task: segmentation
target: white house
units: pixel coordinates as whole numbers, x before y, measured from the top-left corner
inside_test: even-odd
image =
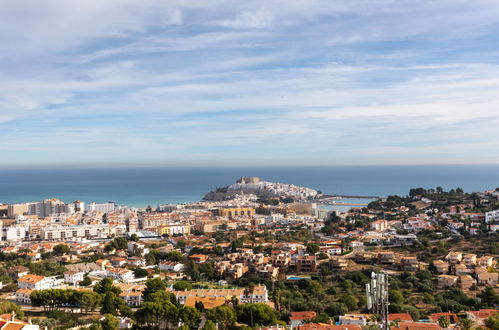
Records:
[[[168,271],[179,272],[183,270],[184,269],[184,265],[181,263],[169,261],[159,262],[159,269],[162,271]]]
[[[54,279],[32,274],[28,274],[18,279],[18,286],[20,289],[24,289],[39,290],[48,289],[52,287],[54,283]]]
[[[485,222],[488,223],[499,222],[499,210],[493,210],[495,211],[486,212],[485,215]]]
[[[84,272],[72,271],[68,271],[64,273],[64,282],[69,284],[76,285],[83,280],[85,274]]]

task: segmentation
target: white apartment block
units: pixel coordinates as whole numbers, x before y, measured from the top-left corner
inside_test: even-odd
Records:
[[[98,204],[94,202],[90,203],[86,206],[86,211],[96,211],[104,213],[106,213],[114,211],[116,208],[116,204],[112,202]]]
[[[495,210],[495,211],[486,212],[485,215],[485,222],[488,223],[499,222],[499,210]]]
[[[106,224],[94,224],[90,225],[75,225],[71,226],[55,225],[49,225],[41,229],[40,234],[40,238],[43,240],[62,240],[82,238],[106,238],[109,236],[110,232],[109,226]]]
[[[24,240],[26,236],[27,228],[24,224],[18,224],[7,227],[3,227],[2,230],[2,240],[7,241],[19,241]]]

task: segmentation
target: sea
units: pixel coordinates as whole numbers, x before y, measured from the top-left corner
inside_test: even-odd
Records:
[[[499,165],[433,165],[431,166],[331,166],[309,167],[235,167],[141,168],[78,168],[46,169],[0,169],[0,203],[16,203],[37,201],[48,198],[58,198],[66,202],[77,200],[100,203],[111,201],[132,207],[141,207],[200,201],[208,191],[231,184],[241,177],[257,176],[264,180],[298,185],[320,190],[324,193],[355,196],[378,196],[383,197],[394,194],[406,196],[411,188],[419,187],[432,188],[439,186],[448,189],[460,187],[469,192],[499,188]]]

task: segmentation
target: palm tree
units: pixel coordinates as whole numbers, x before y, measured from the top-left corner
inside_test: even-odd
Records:
[[[459,324],[462,330],[471,330],[474,324],[474,322],[470,319],[466,318],[462,318],[459,322]]]
[[[450,324],[450,321],[444,316],[440,316],[439,320],[438,318],[438,323],[440,327],[444,328],[448,328]]]

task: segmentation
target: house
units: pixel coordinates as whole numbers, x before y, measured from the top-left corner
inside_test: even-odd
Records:
[[[483,256],[478,259],[478,264],[483,267],[490,267],[494,266],[495,262],[493,257],[491,256]]]
[[[395,259],[396,257],[395,253],[390,251],[383,251],[378,253],[378,260],[380,263],[387,264],[391,264],[395,263]]]
[[[318,265],[316,256],[311,256],[305,255],[307,256],[297,256],[295,260],[295,263],[296,271],[300,273],[315,272],[317,269],[317,265]]]
[[[397,326],[392,326],[391,325],[390,330],[441,330],[441,328],[438,324],[434,323],[422,322],[398,322]]]
[[[447,275],[439,275],[438,278],[438,286],[441,288],[447,288],[452,287],[457,285],[458,278],[457,276]]]
[[[299,325],[296,330],[361,330],[362,328],[361,326],[357,325],[349,324],[351,325],[336,325],[320,323],[305,323],[307,324]]]
[[[6,270],[6,273],[10,276],[17,280],[18,279],[28,274],[29,273],[29,269],[27,267],[21,266],[15,266]]]
[[[125,302],[128,306],[139,306],[143,301],[143,295],[142,291],[138,291],[132,290],[130,291],[124,291],[120,293],[120,296]]]
[[[334,258],[336,259],[331,259],[331,267],[336,268],[341,270],[345,270],[348,266],[348,262],[346,259],[342,258]]]
[[[291,312],[290,319],[290,324],[291,328],[294,328],[304,323],[305,320],[310,320],[316,317],[316,313],[312,311],[304,311],[300,312]]]
[[[146,265],[145,259],[138,257],[133,256],[128,258],[126,263],[129,265],[137,267],[142,267]]]
[[[79,282],[83,281],[85,274],[84,272],[76,271],[66,271],[64,274],[64,282],[76,286]]]
[[[203,263],[207,261],[209,259],[208,255],[198,254],[193,254],[188,257],[189,259],[195,261],[193,262],[200,264],[198,263]]]
[[[401,266],[404,271],[409,271],[411,272],[418,271],[420,267],[419,263],[416,257],[402,257],[400,261],[401,261]]]
[[[327,254],[331,256],[334,255],[339,255],[342,253],[342,249],[341,246],[322,246],[324,247],[320,247],[320,252],[322,252]]]
[[[475,254],[466,254],[463,256],[462,263],[468,267],[472,267],[477,264],[477,259]]]
[[[455,324],[459,323],[459,319],[457,315],[453,313],[447,312],[442,312],[440,313],[433,313],[428,315],[428,318],[433,321],[438,322],[438,321],[441,317],[445,317],[450,323],[451,324]]]
[[[18,289],[15,293],[15,301],[21,304],[24,304],[31,305],[31,301],[30,296],[33,291],[34,290],[28,289]]]
[[[127,259],[123,257],[115,257],[110,259],[111,264],[115,267],[121,267],[126,265],[127,261]]]
[[[270,264],[265,264],[267,265],[259,265],[256,269],[256,274],[263,280],[268,280],[273,281],[277,280],[277,279],[279,272],[279,268],[275,267]]]
[[[126,283],[133,279],[134,279],[134,272],[130,270],[123,268],[107,268],[106,273],[107,277],[110,277]]]
[[[184,264],[178,262],[168,261],[163,261],[159,263],[159,269],[162,271],[168,271],[179,272],[183,270],[184,268]]]
[[[413,320],[412,316],[408,313],[392,313],[388,314],[388,321],[390,322],[394,321],[403,322],[413,322]]]
[[[434,260],[433,263],[434,268],[435,266],[436,273],[441,274],[447,274],[449,271],[449,263],[445,262],[441,260]]]
[[[460,286],[462,290],[468,290],[477,282],[469,275],[463,275],[459,277],[460,282]]]
[[[482,272],[478,274],[477,273],[478,284],[481,285],[485,285],[494,287],[497,285],[498,281],[499,274],[497,273]]]
[[[32,274],[28,274],[18,279],[18,286],[20,289],[24,289],[39,290],[48,289],[52,287],[54,280],[51,278],[45,278],[47,277]]]
[[[472,270],[468,268],[463,264],[456,264],[454,267],[454,272],[456,276],[468,275],[472,274]]]
[[[446,259],[449,263],[454,264],[460,263],[463,257],[463,254],[460,252],[449,252],[445,259],[445,261]]]
[[[24,322],[19,320],[15,318],[15,313],[11,313],[13,314],[7,314],[1,315],[0,320],[0,329],[3,330],[38,330],[40,329],[39,325],[31,324],[31,322]]]
[[[374,221],[370,224],[370,228],[375,231],[384,231],[388,229],[388,221],[384,220],[377,220],[375,221]]]
[[[364,314],[347,314],[339,316],[339,323],[342,325],[353,325],[364,326],[368,324],[369,316],[370,315]]]
[[[499,313],[499,309],[480,309],[482,310],[474,311],[467,311],[465,312],[466,316],[466,318],[470,319],[474,322],[475,326],[481,326],[483,325],[485,320],[497,313]]]

